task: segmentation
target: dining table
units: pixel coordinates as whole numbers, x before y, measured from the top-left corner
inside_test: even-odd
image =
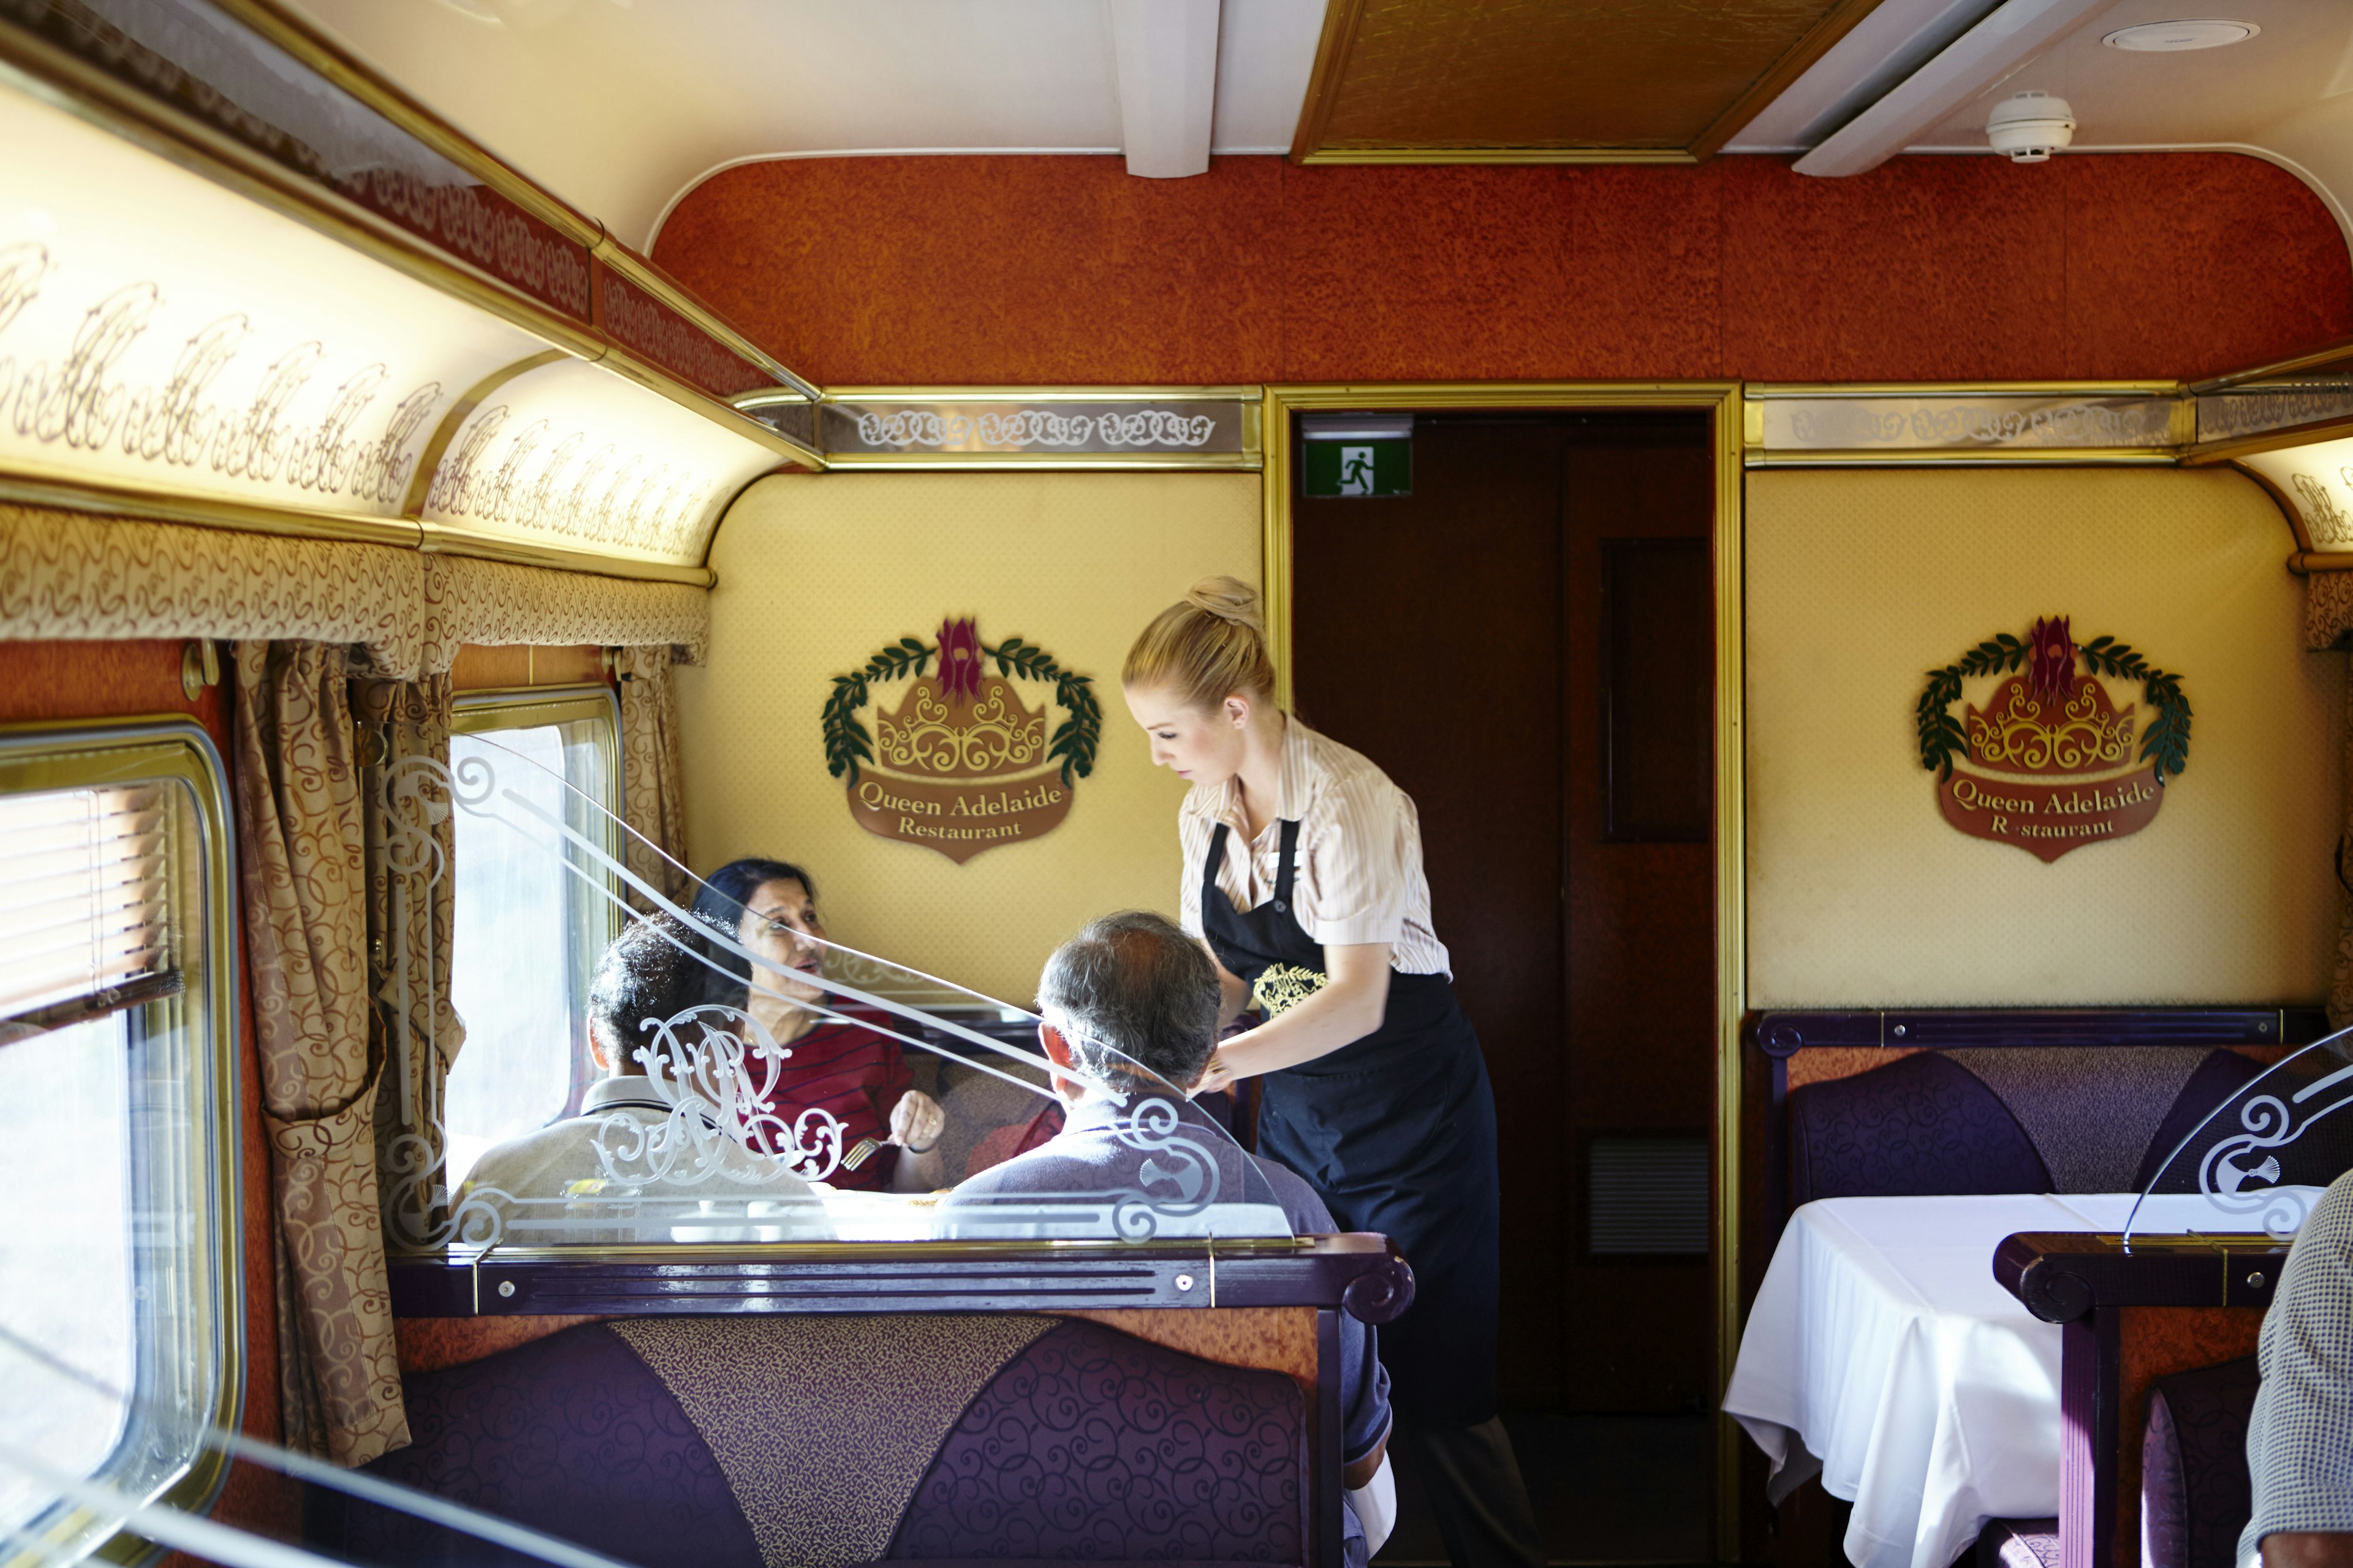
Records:
[[[1723,1404],[1770,1460],[1769,1497],[1776,1506],[1810,1478],[1854,1505],[1843,1546],[1855,1568],[1948,1568],[1992,1519],[2046,1520],[2061,1511],[2061,1327],[2036,1318],[1995,1279],[1991,1260],[2005,1237],[2028,1232],[2121,1233],[2131,1216],[2136,1234],[2224,1234],[2252,1230],[2244,1206],[2192,1194],[2151,1195],[2134,1216],[2137,1194],[1839,1197],[1807,1203],[1791,1215],[1750,1310]]]

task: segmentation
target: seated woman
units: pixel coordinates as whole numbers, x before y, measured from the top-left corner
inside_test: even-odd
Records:
[[[938,1102],[914,1088],[898,1044],[840,1015],[847,1010],[817,983],[791,978],[793,971],[814,975],[822,971],[825,951],[812,879],[792,863],[751,857],[730,862],[708,877],[692,912],[761,957],[759,972],[733,952],[715,951],[716,962],[734,976],[732,984],[714,973],[710,1001],[742,1008],[790,1052],[765,1102],[765,1108],[789,1125],[808,1109],[822,1110],[842,1124],[843,1163],[827,1180],[838,1189],[923,1192],[944,1184],[940,1143],[947,1121]],[[874,1142],[863,1157],[856,1152],[868,1139]]]

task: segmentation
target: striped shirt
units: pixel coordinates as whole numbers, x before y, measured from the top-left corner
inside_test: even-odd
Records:
[[[1217,883],[1238,910],[1248,910],[1271,899],[1279,872],[1281,820],[1300,821],[1292,910],[1306,934],[1324,946],[1390,943],[1392,968],[1404,973],[1451,973],[1448,951],[1434,934],[1416,808],[1412,801],[1367,759],[1287,716],[1276,811],[1253,840],[1239,803],[1239,781],[1193,786],[1179,812],[1181,927],[1197,937],[1203,933],[1200,902],[1202,868],[1219,823],[1231,827]]]
[[[807,1109],[821,1109],[842,1124],[841,1153],[846,1157],[863,1138],[873,1137],[879,1142],[888,1138],[890,1112],[913,1082],[898,1045],[856,1024],[825,1021],[786,1046],[789,1053],[762,1106],[791,1126]],[[831,1186],[845,1190],[886,1190],[900,1150],[887,1144],[853,1170],[844,1164],[826,1179]],[[765,1068],[754,1067],[754,1082]]]
[[[2296,1237],[2263,1326],[2258,1348],[2262,1383],[2250,1420],[2246,1450],[2252,1484],[2252,1516],[2238,1546],[2242,1568],[2252,1568],[2264,1537],[2276,1532],[2353,1532],[2353,1171],[2337,1177],[2306,1217]]]

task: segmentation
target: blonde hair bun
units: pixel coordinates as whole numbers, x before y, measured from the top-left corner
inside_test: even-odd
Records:
[[[1264,637],[1264,622],[1258,591],[1229,574],[1200,579],[1186,591],[1182,603],[1231,625],[1240,626],[1260,637]]]
[[[1265,640],[1260,593],[1229,574],[1198,580],[1177,603],[1160,612],[1131,647],[1123,670],[1123,685],[1132,688],[1169,686],[1196,709],[1209,710],[1238,692],[1264,701],[1273,691],[1275,675]]]

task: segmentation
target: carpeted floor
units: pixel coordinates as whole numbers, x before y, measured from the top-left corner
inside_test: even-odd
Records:
[[[1504,1417],[1554,1563],[1699,1563],[1709,1560],[1713,1472],[1707,1416],[1605,1416],[1516,1414]],[[1409,1465],[1398,1464],[1399,1516],[1396,1531],[1375,1562],[1382,1568],[1445,1563],[1444,1552]]]

